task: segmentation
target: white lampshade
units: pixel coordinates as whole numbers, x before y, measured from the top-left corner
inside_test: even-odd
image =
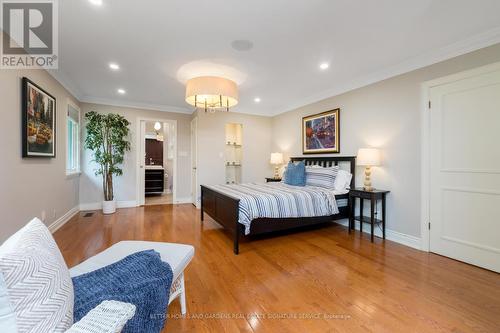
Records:
[[[358,150],[358,152],[356,161],[357,165],[364,166],[377,166],[381,164],[380,152],[378,149],[372,148],[362,148]]]
[[[155,122],[154,127],[155,130],[158,131],[162,128],[160,127],[162,127],[160,122]]]
[[[271,153],[270,164],[277,165],[282,164],[283,162],[283,154],[281,153]]]
[[[186,87],[186,102],[195,107],[206,108],[230,108],[238,104],[238,88],[236,83],[231,80],[221,77],[205,76],[203,77],[198,77],[188,80]]]

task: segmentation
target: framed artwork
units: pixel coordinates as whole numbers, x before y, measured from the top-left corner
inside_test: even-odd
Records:
[[[56,155],[56,99],[52,96],[27,78],[25,76],[22,80],[22,157],[45,157],[54,158]]]
[[[303,154],[315,154],[336,153],[340,153],[339,130],[339,117],[340,109],[337,108],[333,110],[314,115],[309,116],[302,118],[302,136]]]

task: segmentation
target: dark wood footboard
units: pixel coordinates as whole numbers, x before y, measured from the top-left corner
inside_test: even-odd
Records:
[[[203,214],[206,213],[227,230],[231,231],[234,243],[233,250],[235,254],[239,254],[239,237],[243,226],[238,223],[239,203],[239,199],[233,198],[211,189],[208,187],[201,185],[201,219],[203,222]]]

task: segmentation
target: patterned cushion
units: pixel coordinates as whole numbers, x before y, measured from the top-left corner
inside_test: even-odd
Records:
[[[50,232],[40,220],[34,219],[5,242],[0,248],[0,271],[3,276],[11,305],[14,311],[19,332],[64,332],[72,325],[74,300],[73,287],[67,266]]]
[[[286,171],[284,175],[284,183],[289,185],[298,186],[305,186],[306,181],[305,172],[305,165],[303,161],[296,163],[294,163],[290,161],[287,166]]]
[[[329,167],[321,167],[307,166],[306,169],[306,185],[311,186],[315,186],[327,188],[334,188],[335,179],[339,170],[339,166]]]

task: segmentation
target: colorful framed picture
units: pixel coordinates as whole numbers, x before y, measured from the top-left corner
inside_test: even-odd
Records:
[[[48,93],[31,81],[24,77],[22,80],[22,157],[45,157],[54,158],[56,155],[56,99]]]
[[[338,153],[340,152],[339,132],[339,117],[340,109],[336,109],[311,116],[304,117],[302,121],[303,132],[302,136],[303,140],[303,154],[315,154]]]

